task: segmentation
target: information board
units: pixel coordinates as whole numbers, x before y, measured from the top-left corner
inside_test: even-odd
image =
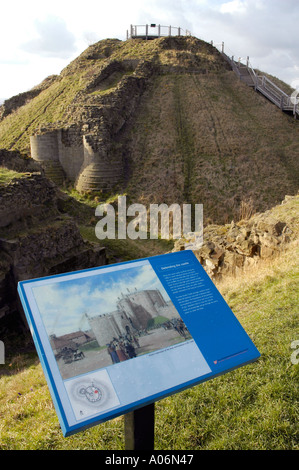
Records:
[[[19,282],[18,291],[48,384],[64,436],[68,435],[134,410],[199,383],[210,379],[256,360],[261,355],[191,250],[187,250],[149,258],[36,279]]]

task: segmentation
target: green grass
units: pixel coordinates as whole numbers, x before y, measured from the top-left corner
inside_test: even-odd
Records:
[[[24,174],[26,173],[22,173],[12,170],[10,170],[4,167],[0,167],[0,185],[5,185],[9,184],[12,180],[17,178],[21,178],[26,175]]]
[[[86,240],[93,243],[98,243],[106,248],[107,256],[110,262],[127,261],[138,259],[161,254],[172,251],[174,245],[172,240],[164,240],[160,239],[156,240],[147,239],[145,240],[118,239],[113,239],[97,240],[95,233],[95,224],[90,226],[82,225],[79,226],[81,236]]]
[[[155,449],[160,450],[195,450],[199,449],[244,450],[298,450],[298,378],[299,366],[291,363],[291,343],[299,338],[298,323],[298,294],[299,290],[298,247],[294,247],[271,264],[262,266],[250,275],[233,279],[218,286],[220,290],[261,353],[261,358],[256,362],[167,398],[156,403]],[[7,359],[0,382],[0,449],[56,449],[94,449],[111,450],[124,449],[124,428],[123,417],[107,422],[68,438],[63,438],[42,370],[36,355],[20,354]]]
[[[0,147],[8,149],[13,148],[25,153],[29,154],[30,150],[29,136],[34,134],[35,130],[40,126],[44,126],[50,123],[55,123],[59,121],[61,124],[69,121],[69,117],[66,117],[67,108],[73,101],[77,93],[82,88],[84,83],[83,72],[78,72],[69,76],[65,76],[60,79],[55,81],[50,87],[42,92],[36,97],[5,118],[0,124]]]
[[[112,76],[105,80],[98,86],[96,90],[91,93],[91,95],[98,95],[102,96],[110,93],[113,92],[120,83],[122,79],[129,76],[133,74],[133,70],[128,72],[115,72]]]
[[[173,240],[165,240],[160,238],[156,240],[150,240],[150,233],[145,241],[140,239],[132,240],[128,238],[122,239],[117,239],[117,199],[120,194],[107,194],[88,192],[82,194],[71,187],[63,191],[72,198],[64,203],[64,211],[72,216],[76,219],[82,237],[89,242],[99,244],[105,247],[108,260],[112,262],[126,261],[162,254],[166,252],[170,252],[174,246]],[[109,239],[99,240],[96,236],[95,231],[96,225],[100,218],[95,216],[95,210],[98,205],[103,203],[110,204],[114,206],[116,213],[116,239]]]

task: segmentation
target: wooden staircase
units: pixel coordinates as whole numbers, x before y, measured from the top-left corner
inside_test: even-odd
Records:
[[[257,75],[257,74],[250,64],[248,57],[246,64],[234,60],[234,57],[230,58],[222,49],[221,53],[224,58],[228,61],[232,68],[239,78],[242,81],[262,94],[283,111],[288,113],[292,113],[295,119],[299,114],[299,99],[294,95],[288,95],[264,75]]]

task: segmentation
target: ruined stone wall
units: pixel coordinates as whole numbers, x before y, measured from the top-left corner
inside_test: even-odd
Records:
[[[50,213],[50,207],[55,196],[56,192],[55,188],[52,182],[48,180],[40,173],[33,173],[23,178],[13,180],[8,186],[0,186],[0,198],[1,202],[0,211],[0,228],[9,227],[10,224],[15,224],[18,220],[23,219],[30,215],[34,217],[42,217],[45,212]]]
[[[37,162],[32,159],[27,157],[28,156],[23,156],[17,151],[8,150],[4,149],[0,149],[0,165],[8,169],[19,172],[23,173],[24,172],[40,172],[41,170],[40,166]]]
[[[58,138],[59,160],[65,173],[68,180],[75,182],[78,177],[80,173],[81,169],[84,159],[84,148],[83,143],[82,134],[76,126],[70,126],[69,128],[58,131]]]
[[[83,135],[75,125],[69,128],[55,130],[42,134],[36,134],[30,138],[32,158],[40,163],[47,177],[59,185],[66,179],[77,184],[77,188],[81,191],[94,190],[108,190],[120,180],[122,172],[122,166],[118,159],[112,159],[107,148],[102,139],[93,135]]]
[[[58,184],[62,184],[65,178],[74,182],[78,176],[84,159],[82,136],[74,125],[66,129],[57,129],[40,134],[35,135],[30,137],[31,153],[32,158],[40,163],[45,172],[46,176]]]
[[[41,162],[46,161],[59,161],[58,136],[58,130],[52,130],[54,131],[49,131],[43,134],[38,134],[30,137],[31,155],[33,159]]]
[[[77,114],[77,124],[72,125],[65,129],[51,129],[51,126],[31,137],[31,155],[33,159],[39,161],[47,176],[58,184],[62,184],[65,178],[75,183],[77,189],[82,192],[90,190],[97,191],[110,191],[122,181],[123,171],[123,164],[121,151],[116,155],[113,148],[117,136],[137,109],[140,98],[145,90],[149,78],[153,72],[153,65],[146,62],[137,64],[133,61],[128,61],[124,63],[113,61],[105,66],[98,75],[94,76],[85,90],[79,93],[73,106],[73,112],[70,107],[69,112]],[[117,72],[133,71],[136,66],[134,73],[123,77],[114,91],[105,95],[93,95],[92,91],[108,77]]]
[[[74,220],[69,216],[65,214],[64,205],[67,196],[60,192],[55,185],[40,173],[26,175],[22,178],[16,179],[7,185],[0,186],[0,318],[16,312],[22,319],[23,311],[17,295],[17,283],[22,280],[69,272],[103,265],[107,263],[104,248],[84,241]]]
[[[258,265],[261,260],[265,260],[273,258],[277,256],[287,248],[291,241],[298,239],[298,217],[293,216],[293,210],[297,215],[298,209],[295,211],[294,207],[299,205],[299,195],[295,196],[286,196],[282,203],[263,213],[258,213],[254,215],[248,220],[243,220],[236,223],[233,221],[229,224],[223,226],[217,225],[208,225],[204,228],[203,237],[203,246],[194,252],[207,273],[212,279],[219,280],[223,279],[226,275],[238,275],[246,270]],[[194,239],[182,239],[176,242],[173,251],[179,251],[188,247],[188,244],[194,243]]]
[[[97,191],[101,190],[108,191],[120,182],[122,175],[122,164],[119,159],[112,156],[110,152],[110,146],[100,137],[90,134],[83,137],[84,160],[76,184],[76,188],[80,191],[85,191],[92,190]]]
[[[59,159],[59,149],[58,140],[60,131],[54,130],[41,134],[37,134],[30,137],[31,156],[34,160],[38,161],[45,172],[46,176],[53,181],[59,185],[63,183],[65,176],[62,166]]]
[[[123,173],[123,163],[120,156],[115,156],[112,150],[113,141],[137,109],[140,98],[145,90],[148,79],[152,72],[151,65],[144,63],[137,67],[134,74],[123,78],[114,92],[99,99],[99,106],[91,106],[86,109],[86,118],[89,123],[97,122],[96,126],[89,125],[89,133],[84,135],[84,162],[76,186],[79,191],[96,190],[109,190],[121,182]]]

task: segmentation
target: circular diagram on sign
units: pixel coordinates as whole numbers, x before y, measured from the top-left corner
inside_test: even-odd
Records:
[[[96,383],[93,381],[88,383],[87,381],[81,381],[83,382],[78,382],[73,386],[72,391],[73,398],[77,401],[83,402],[87,405],[94,406],[100,406],[104,405],[107,400],[109,396],[108,391],[105,385],[101,383]]]
[[[95,386],[93,383],[91,386],[85,387],[80,388],[79,393],[80,395],[85,396],[85,397],[88,401],[92,403],[99,402],[102,400],[103,394],[100,388]]]

